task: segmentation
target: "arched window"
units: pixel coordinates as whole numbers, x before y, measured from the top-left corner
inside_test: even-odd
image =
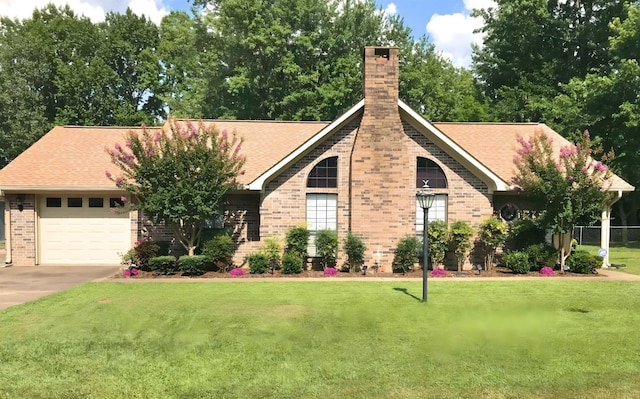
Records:
[[[310,188],[337,188],[338,157],[331,157],[321,161],[316,165],[308,176],[307,187]]]
[[[428,180],[429,187],[434,188],[447,188],[447,179],[442,169],[433,161],[422,157],[417,157],[417,169],[416,188],[421,188],[424,184],[424,180]]]

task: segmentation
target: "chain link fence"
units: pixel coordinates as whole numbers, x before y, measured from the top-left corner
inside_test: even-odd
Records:
[[[631,242],[640,242],[640,226],[610,226],[610,244],[625,245]],[[601,231],[601,226],[576,226],[574,230],[574,238],[577,240],[579,245],[600,245]]]

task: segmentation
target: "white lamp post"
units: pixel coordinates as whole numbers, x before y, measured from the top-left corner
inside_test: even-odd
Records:
[[[435,192],[428,185],[428,180],[424,180],[424,185],[420,190],[416,192],[416,197],[420,206],[423,210],[423,220],[424,224],[423,231],[423,289],[422,302],[427,302],[428,263],[429,253],[428,230],[428,213],[429,209],[432,205],[435,198]]]

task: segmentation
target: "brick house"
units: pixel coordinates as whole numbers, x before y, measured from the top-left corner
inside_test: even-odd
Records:
[[[224,223],[239,246],[233,262],[242,264],[244,256],[258,249],[264,238],[272,236],[284,237],[288,228],[305,221],[312,233],[323,228],[336,229],[341,241],[349,230],[362,236],[367,246],[366,263],[377,263],[389,272],[398,238],[422,233],[422,209],[417,206],[415,193],[425,179],[436,192],[435,202],[429,213],[429,220],[464,220],[476,227],[489,216],[500,213],[505,206],[519,208],[521,200],[511,185],[515,169],[513,161],[518,136],[527,137],[540,130],[553,137],[558,147],[569,143],[542,123],[429,123],[398,98],[398,48],[367,47],[364,51],[364,98],[333,122],[205,121],[220,130],[233,128],[246,139],[242,150],[247,156],[246,173],[238,179],[239,189],[227,196]],[[152,225],[136,212],[113,212],[122,194],[105,175],[105,170],[114,169],[104,149],[122,141],[124,132],[137,128],[77,127],[64,126],[53,129],[0,172],[0,194],[5,197],[7,263],[22,265],[118,263],[119,256],[141,238],[143,227],[157,240],[167,239],[167,230]],[[635,188],[614,175],[610,189],[619,196]],[[611,203],[603,211],[603,226],[608,226]],[[602,245],[608,248],[608,236],[603,232]]]

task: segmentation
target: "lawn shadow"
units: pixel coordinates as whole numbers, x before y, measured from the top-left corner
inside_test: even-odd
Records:
[[[418,297],[408,292],[408,291],[406,288],[394,287],[393,290],[401,292],[419,301],[421,301],[421,298]]]

